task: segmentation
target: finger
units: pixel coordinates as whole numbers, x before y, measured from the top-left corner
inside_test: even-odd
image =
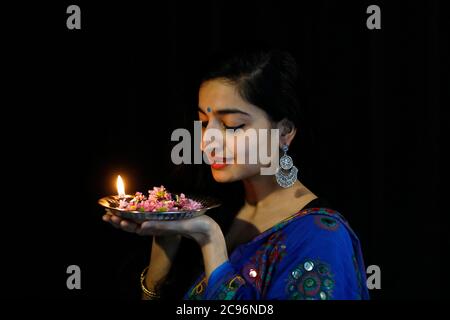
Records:
[[[130,221],[124,220],[123,219],[120,223],[120,228],[125,231],[128,232],[134,233],[135,232],[137,228],[137,224]]]
[[[112,211],[108,210],[110,209],[105,209],[105,213],[102,217],[103,221],[108,222],[112,223],[111,222],[111,218],[113,215]]]
[[[109,215],[109,221],[108,221],[114,228],[119,229],[120,229],[120,223],[122,219],[121,219],[118,217],[114,215]]]
[[[110,218],[111,222],[119,226],[120,226],[120,224],[122,220],[121,218],[114,215],[111,215]]]
[[[115,228],[117,229],[121,228],[119,227],[121,226],[115,223],[111,220],[111,215],[106,214],[102,216],[102,220],[106,222]]]

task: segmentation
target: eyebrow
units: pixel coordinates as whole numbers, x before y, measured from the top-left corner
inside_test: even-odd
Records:
[[[251,115],[247,113],[238,109],[228,108],[224,109],[218,110],[215,112],[220,115],[229,114],[235,114],[237,113],[242,114],[248,116],[250,116]],[[206,113],[199,107],[198,106],[198,111],[206,115]]]

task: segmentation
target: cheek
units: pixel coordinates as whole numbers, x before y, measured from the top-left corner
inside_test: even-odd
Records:
[[[225,147],[227,154],[231,155],[231,153],[236,161],[239,153],[241,155],[245,155],[247,160],[250,154],[254,154],[257,155],[258,151],[258,138],[254,139],[245,138],[244,135],[234,135],[232,136],[227,136],[225,142]],[[240,141],[239,148],[238,150],[238,141]]]
[[[249,164],[250,159],[256,159],[256,161],[259,165],[261,157],[271,157],[272,153],[271,148],[278,146],[272,146],[270,131],[271,130],[263,129],[267,131],[267,136],[259,135],[258,129],[256,132],[256,139],[245,139],[245,144],[243,144],[244,139],[244,135],[237,135],[226,137],[225,146],[227,157],[232,155],[236,163],[243,165]],[[238,149],[238,140],[242,141],[241,142],[241,146],[244,145],[244,148]],[[259,148],[260,145],[265,145],[266,149],[264,150]],[[243,159],[245,159],[245,163],[241,163]],[[238,153],[239,155],[241,159],[238,159]],[[260,155],[259,153],[265,153]]]

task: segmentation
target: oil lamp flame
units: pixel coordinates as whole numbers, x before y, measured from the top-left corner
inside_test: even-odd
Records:
[[[125,190],[123,181],[120,175],[119,175],[117,179],[117,189],[119,198],[124,198],[126,194],[125,195]]]

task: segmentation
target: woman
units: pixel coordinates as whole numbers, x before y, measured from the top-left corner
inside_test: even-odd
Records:
[[[327,207],[324,201],[320,199],[297,179],[297,172],[288,154],[298,130],[299,108],[295,90],[296,63],[288,53],[275,50],[250,50],[218,61],[206,74],[201,83],[199,94],[199,117],[203,124],[202,151],[212,142],[204,140],[207,130],[218,129],[223,132],[227,129],[235,130],[235,138],[249,129],[279,129],[279,141],[282,157],[276,164],[279,168],[276,175],[261,175],[261,169],[268,166],[259,162],[255,164],[237,164],[237,151],[230,159],[210,152],[212,177],[219,183],[242,181],[245,192],[245,202],[236,215],[226,236],[216,221],[206,215],[187,220],[166,222],[148,221],[139,225],[119,218],[108,213],[103,216],[104,220],[125,231],[154,236],[150,263],[141,276],[143,295],[145,299],[156,299],[172,266],[182,236],[194,239],[201,249],[204,265],[204,272],[186,293],[185,299],[368,299],[368,293],[365,283],[365,269],[358,239],[344,218],[337,212]],[[224,149],[236,151],[236,146],[225,140]]]

